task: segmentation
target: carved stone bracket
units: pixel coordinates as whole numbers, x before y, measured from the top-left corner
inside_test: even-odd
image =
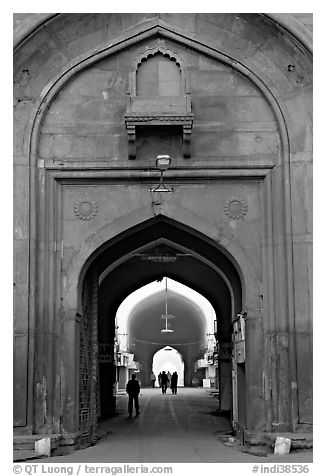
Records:
[[[129,120],[128,122],[126,117],[126,123],[128,142],[128,155],[129,159],[135,159],[136,157],[136,126],[133,122],[131,124]]]
[[[191,154],[191,138],[192,126],[192,122],[191,120],[191,124],[187,123],[184,123],[183,126],[183,154],[184,158],[189,158]]]
[[[136,126],[155,126],[170,125],[182,126],[183,130],[183,155],[185,158],[189,158],[191,154],[190,150],[193,119],[193,114],[190,113],[186,114],[167,114],[161,113],[137,114],[127,113],[125,116],[125,120],[128,139],[128,153],[129,159],[136,159]]]

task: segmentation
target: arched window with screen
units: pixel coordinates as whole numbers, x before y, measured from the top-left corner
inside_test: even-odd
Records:
[[[152,97],[159,96],[181,96],[182,92],[181,77],[181,71],[175,60],[162,54],[159,53],[154,56],[151,56],[145,60],[142,61],[137,70],[136,77],[136,96],[142,96]]]

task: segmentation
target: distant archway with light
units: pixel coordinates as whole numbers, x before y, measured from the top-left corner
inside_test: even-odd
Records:
[[[155,386],[158,387],[159,386],[158,379],[158,374],[163,371],[172,373],[176,371],[178,375],[178,386],[184,386],[184,361],[181,353],[177,351],[177,350],[170,346],[165,346],[165,347],[156,352],[153,357],[153,361],[152,368],[156,378]]]

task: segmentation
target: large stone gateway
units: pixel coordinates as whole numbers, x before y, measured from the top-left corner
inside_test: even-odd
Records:
[[[55,435],[62,447],[81,448],[96,442],[101,395],[114,407],[114,357],[111,363],[109,384],[101,382],[98,345],[104,342],[114,350],[115,316],[120,303],[133,291],[166,275],[203,294],[212,304],[217,316],[216,339],[226,348],[233,343],[233,360],[220,357],[221,391],[235,429],[243,437],[253,432],[288,431],[311,431],[312,421],[312,313],[311,309],[312,199],[312,60],[310,31],[299,15],[229,14],[19,14],[15,15],[14,89],[15,249],[14,435]],[[157,155],[169,155],[172,160],[164,175],[164,184],[174,189],[169,193],[154,192],[161,176],[156,164]],[[160,254],[163,248],[175,257],[160,267],[142,259],[142,254]]]

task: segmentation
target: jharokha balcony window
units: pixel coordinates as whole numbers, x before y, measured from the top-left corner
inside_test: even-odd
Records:
[[[193,117],[191,110],[191,95],[187,75],[180,58],[170,51],[157,47],[146,51],[135,63],[130,74],[130,89],[128,93],[127,108],[125,118],[129,145],[128,154],[130,159],[136,159],[136,134],[140,134],[144,127],[154,127],[159,136],[161,127],[172,126],[182,134],[183,154],[184,159],[190,157],[191,136]]]

